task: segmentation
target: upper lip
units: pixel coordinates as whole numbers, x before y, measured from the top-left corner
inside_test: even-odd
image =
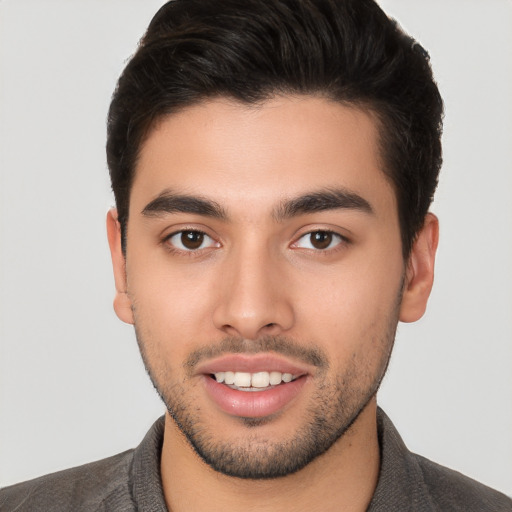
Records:
[[[227,354],[207,361],[198,365],[195,373],[200,374],[211,374],[226,371],[254,373],[266,371],[268,372],[275,371],[283,373],[290,373],[296,377],[311,373],[309,368],[305,365],[298,364],[275,354]]]

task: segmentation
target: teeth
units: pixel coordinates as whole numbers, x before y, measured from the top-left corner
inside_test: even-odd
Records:
[[[269,383],[272,385],[276,385],[280,384],[282,379],[282,375],[280,372],[274,371],[269,373]]]
[[[224,381],[226,384],[230,384],[230,385],[234,384],[235,380],[235,373],[233,372],[227,371],[226,373],[225,371]]]
[[[253,373],[251,381],[252,387],[263,388],[268,386],[270,382],[270,376],[268,372],[259,372],[257,373]]]
[[[240,372],[236,372],[234,378],[234,385],[238,387],[251,387],[251,375],[250,373]]]
[[[275,371],[269,372],[258,372],[253,374],[246,372],[235,372],[227,371],[225,372],[219,372],[215,373],[215,378],[218,383],[223,383],[242,388],[266,388],[270,385],[271,386],[279,385],[281,382],[288,383],[295,379],[291,373],[283,373]]]

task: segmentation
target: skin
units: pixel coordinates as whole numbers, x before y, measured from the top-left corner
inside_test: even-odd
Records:
[[[164,400],[186,409],[183,417],[207,436],[210,444],[240,450],[246,460],[265,460],[260,453],[275,457],[288,441],[304,436],[317,405],[331,423],[349,428],[322,453],[293,474],[269,480],[242,480],[212,469],[198,456],[171,415],[167,412],[161,465],[164,493],[169,510],[283,510],[365,510],[377,485],[379,462],[375,393],[389,361],[397,320],[413,322],[423,315],[432,285],[438,234],[437,217],[428,214],[407,262],[403,260],[395,194],[379,161],[377,124],[367,112],[314,97],[279,97],[252,108],[226,99],[207,101],[161,120],[143,144],[131,193],[126,256],[122,253],[119,227],[115,210],[108,213],[107,224],[117,290],[114,307],[121,320],[135,325],[145,363]],[[200,367],[219,357],[220,346],[253,358],[253,352],[297,365],[305,372],[299,392],[271,415],[255,414],[252,419],[223,411],[207,391]],[[315,211],[300,210],[284,215],[282,205],[307,194],[336,189],[362,199],[369,207],[332,207]],[[222,211],[223,217],[197,212],[148,210],[148,205],[169,192],[213,201]],[[187,249],[182,243],[181,231],[196,230],[207,234],[198,249]],[[325,248],[312,245],[311,232],[335,232]],[[326,362],[322,367],[302,358],[301,350],[316,349]],[[300,350],[296,354],[281,350],[281,339]],[[189,365],[191,353],[203,353],[202,363]],[[275,350],[264,341],[275,340]]]

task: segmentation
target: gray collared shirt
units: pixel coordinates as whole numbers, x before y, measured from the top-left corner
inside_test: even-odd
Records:
[[[164,419],[160,418],[155,423],[137,448],[109,458],[14,485],[0,490],[0,511],[5,512],[124,511],[167,512],[160,477],[160,457],[163,439]],[[378,484],[369,508],[368,512],[382,512],[411,511],[512,512],[512,500],[504,495],[462,475],[408,451],[396,429],[383,411],[378,409],[378,429],[381,452],[381,465]]]

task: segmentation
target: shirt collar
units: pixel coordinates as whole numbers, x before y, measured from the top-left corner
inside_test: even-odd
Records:
[[[428,512],[436,509],[425,484],[422,471],[415,457],[406,447],[398,432],[391,421],[382,409],[378,408],[377,418],[379,442],[381,459],[378,483],[367,512],[374,512],[394,510],[414,510],[418,512]]]
[[[378,433],[381,459],[378,483],[367,512],[380,512],[392,510],[414,510],[418,512],[429,512],[436,509],[425,485],[421,468],[413,455],[406,447],[398,432],[386,414],[379,407],[377,415]],[[164,416],[156,421],[134,453],[132,472],[132,487],[133,497],[140,511],[167,512],[160,476],[160,464],[164,430]]]

